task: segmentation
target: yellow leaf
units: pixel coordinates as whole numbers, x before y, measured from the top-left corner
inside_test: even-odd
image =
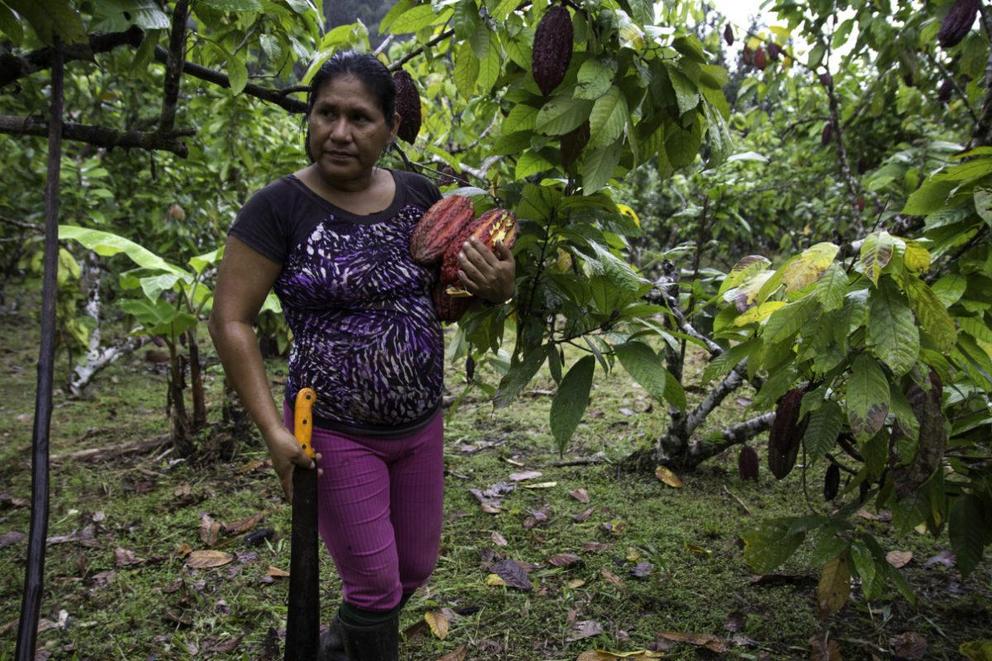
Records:
[[[765,321],[773,312],[786,305],[786,302],[780,301],[769,301],[749,309],[734,320],[734,325],[739,327],[756,322],[760,323]]]
[[[616,659],[626,659],[629,661],[645,661],[663,658],[664,653],[646,650],[639,650],[627,652],[616,652],[597,649],[582,652],[575,661],[612,661]]]
[[[671,470],[664,466],[657,466],[655,473],[656,477],[665,484],[674,488],[682,488],[684,485],[681,479]]]
[[[191,552],[187,558],[187,566],[198,569],[219,567],[230,563],[233,559],[232,555],[222,551],[212,550],[199,550]]]
[[[639,550],[633,547],[628,547],[627,552],[626,559],[630,562],[636,563],[639,562],[642,556]]]
[[[931,254],[926,248],[917,242],[913,241],[907,241],[904,258],[904,262],[906,267],[913,272],[920,273],[928,271],[931,265]]]
[[[839,247],[829,242],[820,242],[803,251],[798,257],[784,265],[782,269],[782,281],[785,286],[786,292],[792,292],[802,289],[817,280],[820,276],[834,261],[839,251]]]
[[[498,575],[493,572],[486,577],[485,582],[486,585],[491,587],[506,586],[506,582]]]
[[[447,637],[449,629],[449,620],[442,611],[429,611],[424,614],[424,618],[434,636],[442,641]]]
[[[585,580],[576,578],[570,580],[565,584],[571,589],[576,589],[583,586],[586,582]]]
[[[640,227],[640,221],[638,216],[634,210],[630,206],[623,204],[618,204],[617,207],[620,213],[630,218],[634,222],[636,226]]]
[[[817,591],[817,603],[820,616],[823,620],[839,611],[846,603],[850,593],[850,570],[846,552],[826,564],[823,569]]]
[[[552,488],[558,485],[556,481],[552,481],[550,482],[545,482],[533,484],[520,485],[524,488],[529,489],[545,489]]]

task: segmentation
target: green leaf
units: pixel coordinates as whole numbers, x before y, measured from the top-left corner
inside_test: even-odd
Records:
[[[544,362],[546,355],[543,350],[535,349],[525,356],[522,361],[512,361],[509,369],[500,381],[497,392],[493,400],[494,408],[503,408],[512,402],[533,378]]]
[[[4,0],[6,4],[28,22],[41,41],[48,45],[53,45],[55,36],[59,36],[65,45],[82,44],[88,44],[89,39],[81,17],[68,0]]]
[[[887,281],[870,295],[869,319],[867,327],[867,344],[874,354],[888,366],[897,377],[908,372],[914,365],[919,354],[920,344],[919,331],[915,323],[913,314],[894,285]]]
[[[859,264],[863,273],[876,285],[882,271],[891,260],[895,247],[895,243],[892,236],[883,230],[882,232],[874,233],[865,238],[861,247]]]
[[[955,553],[957,567],[963,576],[967,577],[981,562],[989,533],[987,526],[987,518],[984,513],[981,500],[973,494],[965,494],[954,501],[951,507],[949,517],[949,535],[952,547]]]
[[[820,303],[825,313],[842,308],[849,284],[849,279],[842,266],[834,263],[821,276],[814,289],[814,295]]]
[[[705,384],[728,373],[745,358],[749,356],[754,349],[758,341],[757,339],[751,339],[732,347],[710,361],[706,366],[703,372],[702,379],[702,383]]]
[[[579,171],[582,177],[583,194],[590,195],[606,186],[613,174],[614,170],[619,163],[622,153],[622,145],[620,141],[608,146],[584,150],[579,167]]]
[[[557,96],[548,101],[538,112],[535,125],[535,129],[539,132],[546,135],[563,135],[577,128],[589,119],[592,102],[584,100],[578,100],[563,96]]]
[[[501,126],[501,130],[504,135],[507,134],[520,131],[529,131],[535,129],[538,109],[528,105],[520,103],[515,105],[504,119]]]
[[[595,358],[590,355],[582,358],[571,367],[564,377],[552,402],[550,413],[550,427],[560,453],[564,452],[582,417],[587,406],[595,368]]]
[[[479,73],[477,81],[477,93],[485,95],[489,93],[499,77],[501,70],[501,63],[498,45],[486,27],[480,27],[478,33],[481,37],[473,40],[479,60]]]
[[[869,549],[858,541],[851,543],[850,549],[855,571],[862,582],[865,598],[874,599],[881,596],[881,589],[884,583],[883,573],[878,571],[875,557]]]
[[[957,185],[953,182],[931,178],[909,196],[901,212],[907,215],[927,215],[943,207],[949,194]]]
[[[124,312],[133,316],[141,324],[144,334],[153,335],[176,336],[188,329],[196,326],[197,322],[196,318],[185,312],[179,312],[174,306],[163,300],[152,301],[145,299],[140,300],[128,299],[120,302],[120,307]]]
[[[848,419],[852,433],[860,440],[866,440],[876,434],[882,427],[888,414],[890,401],[890,391],[888,379],[876,361],[866,354],[861,354],[855,359],[847,385],[846,400]]]
[[[397,19],[408,11],[411,7],[415,6],[415,0],[398,0],[386,14],[381,19],[377,30],[382,34],[389,34],[390,28]]]
[[[0,2],[0,33],[8,37],[14,46],[20,46],[23,39],[23,29],[18,19],[10,9],[2,2]]]
[[[973,196],[974,205],[979,216],[992,228],[992,190],[981,188],[975,190]]]
[[[669,383],[676,380],[662,364],[661,358],[646,344],[639,342],[630,342],[617,346],[614,349],[621,363],[634,380],[659,401],[666,400],[681,410],[685,409],[685,400],[684,391],[679,396],[679,390],[674,388]]]
[[[771,265],[771,261],[764,257],[759,255],[749,255],[739,260],[730,271],[724,279],[718,291],[718,295],[722,295],[729,290],[735,288],[754,275],[764,270]]]
[[[535,152],[528,151],[521,155],[517,162],[514,174],[516,179],[521,180],[538,173],[546,171],[553,168],[553,164],[539,154]]]
[[[781,279],[785,286],[786,293],[801,290],[818,279],[821,275],[834,261],[839,251],[839,247],[829,242],[821,242],[809,247],[800,254],[783,265],[781,269]]]
[[[107,232],[68,225],[59,225],[59,240],[75,240],[88,249],[106,258],[123,252],[131,261],[143,268],[171,273],[186,279],[191,279],[192,275],[179,267],[171,264],[140,245],[123,237]]]
[[[469,41],[464,41],[457,49],[455,57],[455,63],[453,75],[456,85],[463,95],[467,97],[471,97],[477,80],[479,75],[480,63]],[[430,9],[429,4],[426,8]]]
[[[821,43],[817,43],[808,55],[807,68],[814,70],[820,65],[826,53],[826,49],[825,45]]]
[[[787,523],[781,520],[771,520],[760,523],[741,534],[745,544],[744,551],[744,558],[747,563],[756,573],[763,574],[769,573],[788,560],[800,545],[805,537],[805,531],[790,532]]]
[[[230,55],[227,61],[227,70],[230,81],[230,88],[233,94],[240,94],[244,89],[248,81],[248,72],[244,61],[236,55]]]
[[[426,4],[414,6],[397,16],[388,23],[388,33],[396,35],[401,34],[414,33],[424,28],[431,26],[435,22],[436,14],[434,9],[430,3]]]
[[[254,11],[260,11],[262,7],[260,0],[198,0],[204,4],[219,11],[245,12]]]
[[[924,332],[940,351],[951,351],[957,340],[957,333],[954,321],[947,311],[945,305],[934,291],[929,288],[923,280],[913,276],[905,279],[904,285],[914,312]],[[961,287],[957,297],[964,293],[965,280],[959,276],[953,276],[953,282],[949,276],[937,282],[935,286],[940,286],[943,281],[942,291],[949,291],[959,283]]]
[[[623,134],[623,130],[628,118],[628,109],[626,100],[619,87],[613,86],[607,93],[596,100],[589,115],[590,133],[591,137],[590,144],[595,147],[612,143]]]
[[[666,68],[668,75],[676,96],[676,100],[680,115],[683,114],[699,106],[700,96],[697,86],[680,69],[675,66],[670,64],[666,64]]]
[[[781,342],[798,332],[806,323],[811,314],[815,312],[816,306],[812,299],[807,297],[781,307],[773,312],[768,318],[761,335],[765,341],[773,343]]]
[[[805,432],[803,441],[806,449],[812,459],[821,458],[832,449],[843,426],[844,416],[842,409],[835,401],[828,399],[817,409],[810,414],[809,421]]]
[[[596,100],[608,91],[612,84],[615,69],[603,64],[599,59],[591,58],[583,62],[579,69],[577,76],[577,86],[573,96],[578,99]]]

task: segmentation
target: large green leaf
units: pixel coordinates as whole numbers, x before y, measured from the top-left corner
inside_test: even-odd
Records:
[[[160,299],[155,301],[144,299],[128,299],[121,302],[120,307],[124,312],[133,316],[141,324],[143,333],[149,335],[176,336],[188,329],[196,326],[198,320],[189,313],[179,311],[172,305],[166,301]]]
[[[68,45],[88,43],[88,36],[80,15],[68,0],[4,0],[6,4],[28,22],[38,36],[40,40],[49,45],[54,44],[54,37],[58,36],[64,44]]]
[[[437,13],[430,3],[426,4],[413,6],[395,17],[391,17],[387,24],[389,34],[402,34],[413,33],[430,26],[434,24]]]
[[[578,99],[596,100],[608,91],[611,87],[615,67],[608,66],[596,58],[591,58],[583,62],[579,69],[577,76],[577,86],[573,96]]]
[[[550,427],[560,453],[564,452],[581,419],[588,404],[590,391],[595,368],[595,358],[590,355],[582,358],[571,367],[564,377],[552,402],[550,413]]]
[[[882,271],[891,260],[895,247],[895,240],[886,231],[871,234],[865,238],[861,246],[859,263],[863,273],[876,285]]]
[[[683,114],[695,108],[699,105],[700,95],[695,83],[678,68],[674,65],[668,64],[666,67],[671,84],[675,94],[679,113]]]
[[[613,174],[615,168],[619,164],[623,149],[620,141],[608,146],[584,150],[579,169],[582,179],[583,193],[590,195],[602,189],[609,181]]]
[[[945,304],[934,291],[929,288],[925,282],[913,275],[905,279],[904,285],[914,312],[922,327],[924,332],[940,351],[948,351],[956,344],[957,334],[954,321],[946,310]],[[964,293],[963,282],[957,297]],[[949,280],[943,279],[936,284],[949,283]]]
[[[620,137],[628,120],[628,109],[626,100],[619,87],[613,86],[608,92],[596,100],[590,112],[589,119],[591,137],[590,142],[593,146],[598,146],[610,144]]]
[[[792,555],[802,542],[805,536],[803,531],[791,532],[787,523],[780,521],[772,520],[763,522],[758,525],[747,530],[742,535],[745,544],[744,551],[744,558],[748,565],[756,572],[760,574],[769,573],[786,561]]]
[[[579,127],[589,118],[592,105],[591,101],[574,99],[564,96],[557,96],[548,101],[539,111],[536,119],[535,128],[538,132],[548,135],[563,135]]]
[[[817,409],[810,414],[809,420],[803,439],[806,450],[813,459],[822,457],[832,449],[843,426],[844,416],[841,407],[833,400],[828,399]]]
[[[457,86],[464,96],[471,96],[479,76],[480,63],[469,41],[464,41],[458,48],[455,55],[454,79]]]
[[[851,431],[860,440],[866,440],[874,435],[882,428],[889,410],[890,398],[890,391],[888,379],[876,361],[866,354],[861,354],[854,360],[846,391],[846,404]]]
[[[112,233],[75,226],[67,225],[59,225],[59,240],[75,240],[85,247],[101,256],[107,257],[122,253],[126,255],[129,259],[142,268],[170,273],[186,279],[191,279],[192,275],[181,268],[167,262],[142,246],[128,239]]]
[[[535,349],[525,356],[522,361],[513,360],[509,369],[501,380],[496,394],[493,400],[494,408],[501,408],[510,404],[533,378],[544,362],[546,354],[543,350]]]
[[[684,393],[670,385],[675,379],[662,364],[661,358],[647,345],[640,342],[629,342],[613,348],[621,363],[634,380],[659,401],[665,400],[683,411],[686,405]]]
[[[869,319],[867,327],[867,343],[872,352],[888,366],[897,377],[908,372],[915,363],[919,354],[920,344],[919,332],[912,312],[895,286],[888,279],[873,292],[870,298]]]
[[[953,501],[949,517],[949,537],[956,556],[957,567],[963,576],[968,576],[980,563],[990,536],[988,516],[983,510],[983,503],[976,495],[966,494]]]
[[[839,309],[843,306],[849,283],[849,279],[842,266],[834,263],[821,276],[814,289],[815,295],[825,313]]]

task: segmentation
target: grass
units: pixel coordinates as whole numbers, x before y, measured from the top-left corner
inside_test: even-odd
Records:
[[[739,535],[745,526],[764,517],[804,512],[800,470],[778,482],[763,468],[759,483],[743,483],[736,477],[736,452],[717,457],[674,490],[650,475],[619,472],[615,462],[655,438],[665,428],[664,410],[620,371],[607,377],[598,372],[591,404],[564,459],[604,454],[608,462],[590,466],[560,466],[547,423],[552,381],[544,371],[513,406],[494,412],[487,402],[471,394],[447,421],[445,523],[438,569],[403,612],[403,659],[433,660],[464,647],[467,659],[571,660],[588,649],[634,650],[649,647],[665,631],[710,634],[726,642],[729,658],[809,658],[811,636],[830,634],[847,658],[888,657],[892,638],[910,630],[927,638],[927,659],[956,659],[960,643],[989,636],[992,573],[987,563],[965,581],[955,569],[923,562],[948,546],[947,538],[895,537],[885,522],[862,521],[886,547],[912,551],[915,559],[902,571],[921,598],[918,610],[896,597],[867,605],[856,588],[844,611],[827,623],[818,622],[814,599],[818,570],[808,565],[809,543],[780,570],[781,578],[759,585],[743,561]],[[49,537],[67,536],[92,525],[93,539],[48,545],[39,650],[52,659],[264,659],[285,625],[287,581],[267,576],[271,567],[288,570],[290,517],[260,441],[248,438],[230,461],[205,464],[178,460],[164,449],[91,461],[60,460],[53,465]],[[166,434],[164,373],[138,353],[99,376],[87,399],[75,401],[57,395],[52,424],[52,454],[130,443]],[[36,319],[8,307],[0,312],[0,440],[0,533],[28,532],[29,508],[15,499],[30,499],[30,441],[37,344]],[[189,569],[185,553],[206,547],[198,535],[203,514],[228,524],[260,513],[265,516],[253,529],[272,528],[276,534],[254,547],[242,535],[221,535],[214,547],[235,555],[232,563],[213,569]],[[0,659],[13,658],[27,541],[0,547]],[[469,488],[483,489],[520,470],[541,470],[542,477],[522,482],[503,501],[500,514],[484,514]],[[486,584],[490,561],[504,558],[532,564],[530,592]],[[323,607],[329,612],[340,589],[327,553],[322,554]],[[424,624],[424,614],[443,609],[451,619],[448,637],[439,640]],[[221,373],[216,364],[207,369],[211,419],[219,417]],[[666,659],[706,658],[714,654],[690,644],[675,644],[666,653]],[[598,621],[603,633],[572,641],[575,622]],[[732,395],[711,425],[746,415]],[[582,559],[571,567],[554,567],[548,558],[569,551]],[[456,392],[465,381],[462,369],[449,365],[447,383]],[[114,550],[132,551],[140,562],[119,567]],[[526,518],[539,509],[547,514],[546,522],[526,528]],[[649,575],[639,579],[630,572],[642,561],[653,565]],[[809,476],[814,499],[823,476],[816,466]],[[591,501],[584,505],[568,493],[585,488]],[[30,292],[20,291],[24,310],[33,309]],[[594,512],[582,523],[572,517],[590,506]],[[606,545],[599,551],[583,550],[590,541]],[[524,488],[540,482],[555,482],[551,488]],[[507,545],[497,546],[492,533],[503,535]]]

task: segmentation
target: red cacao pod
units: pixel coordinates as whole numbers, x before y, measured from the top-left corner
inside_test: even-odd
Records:
[[[937,36],[939,44],[944,48],[950,48],[961,42],[970,31],[976,19],[980,5],[980,0],[957,0],[945,16]]]
[[[833,83],[832,75],[828,72],[819,75],[819,80],[822,85],[829,88],[832,87]]]
[[[396,134],[406,142],[411,143],[415,141],[420,129],[422,121],[420,98],[413,80],[409,73],[401,69],[394,74],[393,78],[396,91],[395,100],[396,111],[400,116],[400,123]]]
[[[824,483],[824,490],[823,494],[826,501],[832,501],[838,494],[840,482],[840,467],[835,463],[831,463],[826,472]]]
[[[950,100],[954,90],[953,82],[949,79],[945,79],[938,89],[937,97],[939,101],[946,103]]]
[[[733,30],[729,22],[725,27],[723,34],[724,39],[728,45],[733,45],[734,41],[734,35]]]
[[[832,125],[829,121],[825,126],[821,134],[821,145],[825,146],[829,144],[832,140]]]
[[[805,392],[805,388],[795,388],[786,393],[779,401],[776,408],[775,418],[770,432],[768,446],[769,468],[778,480],[787,476],[795,465],[808,421],[808,415],[800,421],[799,415],[803,396]]]
[[[547,97],[563,80],[572,56],[574,31],[571,17],[567,9],[559,5],[552,5],[545,12],[535,31],[532,53],[532,75],[542,93]]]
[[[430,265],[442,258],[451,240],[458,236],[471,221],[474,214],[472,201],[467,197],[452,195],[440,200],[429,208],[412,232],[410,246],[412,256],[415,262],[424,265]]]
[[[432,297],[434,304],[435,310],[440,321],[450,323],[457,322],[469,307],[474,299],[471,297],[454,297],[447,294],[445,290],[447,286],[441,281],[437,281],[432,289]]]
[[[748,446],[743,446],[740,451],[738,459],[738,467],[740,479],[757,481],[759,474],[759,459],[756,451],[752,448]]]
[[[743,63],[747,66],[753,65],[754,52],[749,46],[745,45],[742,50],[741,58]]]
[[[475,238],[492,250],[497,242],[501,241],[507,249],[512,249],[517,235],[517,222],[513,213],[505,209],[495,208],[487,212],[469,224],[456,239],[451,242],[445,251],[441,272],[441,281],[445,286],[445,293],[455,297],[470,297],[470,293],[460,287],[458,275],[459,268],[458,255],[464,243],[471,238]]]
[[[754,53],[753,58],[754,66],[759,70],[764,70],[767,64],[767,60],[765,52],[762,48],[758,48]]]

